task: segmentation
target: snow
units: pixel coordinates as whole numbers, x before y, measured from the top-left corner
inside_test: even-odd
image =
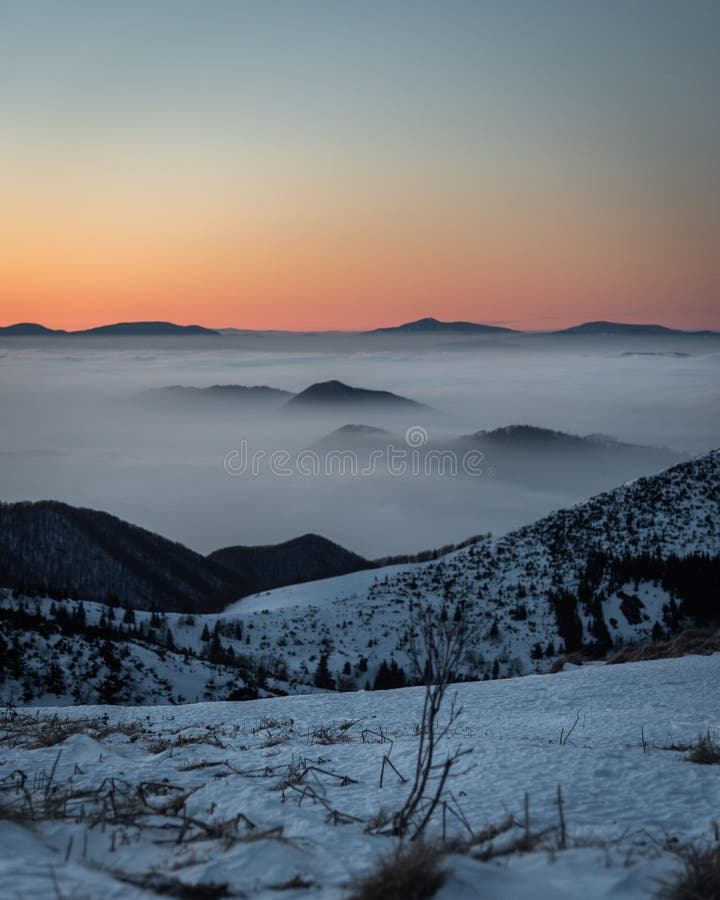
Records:
[[[225,609],[223,615],[243,614],[255,612],[272,611],[292,608],[313,606],[317,607],[329,604],[340,597],[356,597],[366,595],[372,586],[384,577],[409,573],[428,563],[414,564],[389,566],[379,569],[365,570],[312,582],[301,583],[263,592],[243,598]]]
[[[349,661],[356,687],[371,683],[381,662],[395,657],[402,664],[402,647],[398,635],[407,619],[409,603],[419,601],[436,605],[468,603],[468,616],[481,635],[475,644],[476,660],[465,673],[472,678],[490,674],[496,661],[503,676],[546,670],[549,658],[534,660],[532,649],[538,642],[544,651],[551,640],[557,650],[562,644],[549,594],[561,588],[575,595],[590,553],[663,555],[720,554],[720,452],[713,452],[655,475],[647,476],[487,542],[461,549],[432,562],[372,570],[280,589],[238,601],[222,613],[223,618],[239,617],[252,631],[252,650],[280,647],[293,682],[310,683],[319,653],[326,652],[334,675]],[[603,603],[603,617],[616,644],[648,640],[656,623],[664,627],[663,608],[669,596],[659,585],[648,581],[626,586],[625,592],[638,597],[644,606],[642,620],[632,625],[620,610],[621,599],[605,582],[595,587],[610,594]],[[580,609],[585,639],[590,640],[591,617]],[[491,639],[488,633],[493,620],[499,625],[499,638]],[[367,672],[357,670],[360,658],[368,659]],[[524,607],[525,619],[514,615],[518,603]]]
[[[19,716],[57,717],[53,726],[95,720],[48,747],[4,739],[11,731],[13,712],[0,716],[0,807],[23,802],[8,786],[22,769],[36,809],[36,821],[0,819],[0,881],[3,898],[99,897],[138,898],[157,895],[131,882],[154,873],[190,884],[227,884],[231,896],[288,897],[294,892],[278,889],[297,878],[308,885],[299,895],[310,898],[340,898],[394,846],[394,839],[364,833],[365,823],[382,808],[396,810],[408,790],[390,771],[378,787],[383,755],[389,754],[399,772],[409,774],[417,744],[415,730],[424,694],[420,687],[400,691],[314,694],[253,701],[146,707],[77,707],[18,711]],[[720,679],[720,654],[613,666],[586,666],[555,674],[457,685],[457,696],[465,711],[448,738],[448,748],[469,748],[448,785],[474,832],[511,814],[522,820],[524,793],[528,794],[532,832],[558,826],[557,787],[561,785],[569,839],[567,850],[542,848],[484,863],[458,853],[447,858],[448,880],[438,895],[443,900],[544,898],[641,898],[656,893],[659,880],[680,870],[671,843],[710,840],[720,798],[717,767],[692,765],[667,745],[691,742],[702,731],[720,731],[717,689]],[[248,832],[242,820],[234,830],[213,836],[190,824],[181,840],[169,807],[180,796],[185,816],[213,825],[245,814],[256,827]],[[110,822],[110,800],[119,807],[142,781],[147,801],[157,812]],[[301,784],[310,785],[323,802],[282,784],[292,767],[300,768],[318,766]],[[68,783],[82,800],[70,800],[67,814],[43,814]],[[328,821],[328,808],[358,820],[335,825]],[[459,821],[448,816],[451,837],[468,836]],[[105,800],[105,816],[98,814],[99,799],[86,799],[95,789]],[[321,728],[347,740],[326,745]],[[436,816],[429,837],[439,837],[442,823]],[[354,779],[345,785],[335,774]]]

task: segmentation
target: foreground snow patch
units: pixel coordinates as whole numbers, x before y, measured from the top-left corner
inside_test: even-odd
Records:
[[[0,722],[0,893],[7,898],[149,897],[178,883],[226,886],[227,896],[340,898],[394,846],[393,839],[365,834],[364,827],[383,808],[393,812],[403,801],[408,787],[387,767],[382,788],[378,787],[383,757],[387,755],[401,774],[411,774],[423,693],[415,688],[384,693],[320,694],[238,703],[212,703],[178,707],[87,707],[7,712]],[[465,711],[447,746],[471,747],[448,786],[474,834],[513,815],[522,822],[528,792],[531,832],[548,831],[549,838],[534,851],[481,862],[466,854],[450,856],[448,880],[438,896],[446,900],[468,898],[636,898],[652,896],[661,880],[679,869],[672,843],[709,840],[720,797],[717,767],[691,765],[680,752],[662,748],[693,741],[701,730],[720,728],[717,701],[720,654],[615,666],[591,666],[555,675],[459,685],[456,691]],[[558,784],[562,789],[569,848],[549,853],[556,842]],[[468,828],[450,813],[445,824],[449,837],[469,838]],[[496,841],[496,847],[522,833],[520,826]],[[428,837],[440,837],[443,823],[439,815]]]

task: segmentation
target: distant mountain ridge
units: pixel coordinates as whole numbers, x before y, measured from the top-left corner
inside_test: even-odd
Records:
[[[659,336],[682,335],[709,335],[718,333],[710,330],[688,331],[655,324],[643,324],[606,321],[594,321],[583,323],[560,330],[554,333],[570,335],[651,335]]]
[[[148,389],[141,394],[142,398],[149,401],[232,401],[282,402],[283,408],[290,410],[300,410],[306,407],[338,409],[344,407],[358,407],[393,410],[430,410],[424,404],[386,390],[377,390],[350,386],[337,379],[312,384],[300,392],[296,393],[266,386],[251,386],[228,384],[201,388],[189,386],[174,385]]]
[[[170,401],[183,405],[190,402],[195,409],[209,400],[217,404],[226,404],[279,405],[295,395],[291,392],[262,385],[249,386],[232,384],[222,384],[202,388],[189,386],[175,385],[148,389],[142,393],[141,398],[154,404]]]
[[[535,488],[546,488],[558,490],[578,490],[588,496],[613,487],[628,480],[659,471],[687,459],[687,454],[669,449],[625,443],[609,436],[595,434],[582,436],[529,425],[511,425],[488,431],[480,431],[460,436],[455,443],[459,453],[467,449],[482,452],[486,466],[493,466],[498,479],[514,481]]]
[[[0,327],[0,336],[77,336],[81,335],[114,336],[151,336],[174,335],[220,335],[218,331],[197,325],[178,325],[170,322],[158,321],[140,321],[116,323],[85,329],[70,331],[59,329],[51,329],[36,323],[18,323],[10,326]]]
[[[461,436],[461,439],[484,439],[501,444],[510,442],[527,445],[544,443],[559,446],[577,447],[630,448],[666,452],[657,448],[625,443],[611,436],[600,434],[579,435],[543,427],[521,424],[505,425],[492,430],[481,430],[471,434]]]
[[[158,321],[141,321],[139,322],[127,322],[111,324],[73,332],[73,334],[99,335],[148,336],[183,334],[188,335],[218,335],[220,332],[197,325],[178,325],[170,322]]]
[[[513,329],[504,327],[464,321],[442,321],[432,317],[426,317],[421,319],[395,326],[388,326],[369,330],[366,334],[404,334],[463,333],[511,333]]]
[[[595,434],[583,436],[536,426],[515,424],[498,428],[453,436],[441,431],[436,437],[430,429],[426,442],[413,450],[431,473],[452,465],[461,477],[467,453],[494,479],[524,485],[533,490],[552,490],[579,500],[615,486],[628,480],[666,468],[687,458],[686,454],[669,449],[626,443],[610,436]],[[346,458],[346,471],[351,469],[353,458],[343,454],[354,453],[358,466],[366,465],[374,451],[374,469],[382,469],[386,462],[388,447],[407,448],[406,439],[401,430],[392,431],[365,424],[349,424],[328,433],[307,448],[322,453],[336,453],[335,457],[326,457],[326,469],[341,471],[339,459]],[[478,489],[483,482],[476,478]]]
[[[54,330],[37,323],[18,323],[7,326],[0,327],[0,335],[15,336],[54,335],[65,335],[69,333],[63,329]]]
[[[657,324],[642,324],[605,321],[592,321],[552,331],[536,331],[465,321],[445,321],[430,317],[426,317],[394,326],[385,326],[360,332],[348,331],[293,331],[228,328],[214,329],[197,325],[182,325],[161,321],[120,322],[72,331],[48,328],[38,323],[17,323],[0,327],[0,336],[62,336],[85,335],[150,336],[192,334],[239,336],[268,335],[358,335],[423,335],[520,334],[527,333],[540,335],[655,336],[717,336],[720,332],[713,330],[683,330]]]

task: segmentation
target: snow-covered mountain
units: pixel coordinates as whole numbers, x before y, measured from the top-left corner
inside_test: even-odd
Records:
[[[584,647],[602,653],[614,644],[646,639],[676,628],[684,615],[701,622],[720,616],[720,453],[714,452],[649,477],[641,478],[569,509],[558,512],[497,539],[478,543],[432,562],[360,572],[333,579],[289,587],[243,599],[221,614],[226,618],[240,617],[253,632],[253,641],[265,647],[280,647],[292,675],[307,681],[321,655],[326,655],[332,672],[346,671],[340,681],[349,686],[371,685],[383,661],[403,665],[403,633],[412,604],[429,602],[451,614],[462,603],[477,635],[465,664],[466,677],[519,674],[547,668],[552,657]]]
[[[0,636],[8,649],[19,645],[23,655],[22,673],[13,669],[6,652],[0,697],[31,702],[93,702],[112,694],[113,702],[180,702],[208,697],[251,696],[259,690],[298,692],[330,687],[346,690],[400,686],[405,683],[405,638],[412,606],[429,603],[448,616],[463,615],[474,632],[458,678],[477,679],[546,671],[559,656],[579,649],[600,657],[615,645],[661,637],[687,622],[710,623],[720,617],[720,452],[715,452],[651,476],[645,477],[495,539],[484,539],[433,561],[387,566],[282,588],[245,598],[213,615],[112,611],[101,604],[85,603],[80,614],[77,601],[23,600],[7,591],[0,603]],[[74,628],[67,617],[85,616],[87,628]],[[55,663],[66,673],[62,691],[58,690]]]

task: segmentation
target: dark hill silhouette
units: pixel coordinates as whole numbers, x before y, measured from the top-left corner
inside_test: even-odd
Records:
[[[9,336],[27,336],[67,334],[67,331],[50,329],[38,323],[17,323],[8,326],[0,327],[0,335]]]
[[[512,425],[490,431],[480,431],[457,438],[456,446],[460,453],[470,449],[483,452],[486,467],[493,466],[497,479],[513,481],[535,488],[577,491],[588,495],[609,489],[628,480],[660,470],[686,459],[684,454],[667,449],[625,443],[604,435],[581,436],[528,425]]]
[[[317,534],[306,534],[280,544],[259,546],[233,546],[220,549],[208,555],[208,559],[221,565],[249,582],[254,581],[258,591],[305,581],[317,580],[373,567],[373,563],[337,544]]]
[[[40,324],[34,323],[19,323],[4,327],[0,327],[0,336],[61,336],[66,335],[81,336],[101,335],[112,336],[151,336],[174,335],[219,335],[221,332],[196,325],[189,325],[185,326],[163,321],[140,321],[109,324],[92,328],[73,331],[68,331],[60,329],[50,329]]]
[[[383,407],[388,408],[413,407],[418,409],[427,408],[415,401],[387,391],[352,387],[337,380],[326,381],[312,385],[290,399],[285,405],[285,409],[297,409],[309,406],[341,406],[346,405]]]
[[[0,503],[0,585],[26,593],[107,602],[113,600],[124,605],[146,610],[212,612],[247,594],[303,580],[321,578],[371,567],[373,563],[318,535],[307,535],[273,546],[223,548],[205,557],[175,542],[102,511],[76,507],[57,501]]]
[[[477,441],[504,447],[531,448],[544,447],[561,448],[565,447],[574,449],[595,446],[598,439],[581,436],[541,427],[526,425],[510,425],[487,431],[481,430],[473,434],[461,436],[461,440]]]
[[[101,601],[113,596],[124,604],[145,609],[210,611],[218,605],[211,600],[213,593],[233,579],[229,573],[217,564],[181,545],[104,512],[76,507],[55,501],[0,504],[0,584],[9,587],[37,590],[60,595],[75,595]]]
[[[655,324],[646,324],[624,323],[604,321],[593,321],[584,323],[558,331],[559,334],[578,335],[658,335],[687,334],[686,332]]]
[[[163,321],[142,321],[138,322],[127,322],[111,324],[78,331],[71,333],[81,335],[136,336],[182,335],[216,335],[220,332],[197,325],[189,325],[185,326]]]
[[[391,326],[374,329],[367,334],[423,334],[446,333],[496,333],[501,332],[510,333],[512,329],[499,326],[494,326],[464,321],[441,321],[431,317],[421,319],[396,326]]]

